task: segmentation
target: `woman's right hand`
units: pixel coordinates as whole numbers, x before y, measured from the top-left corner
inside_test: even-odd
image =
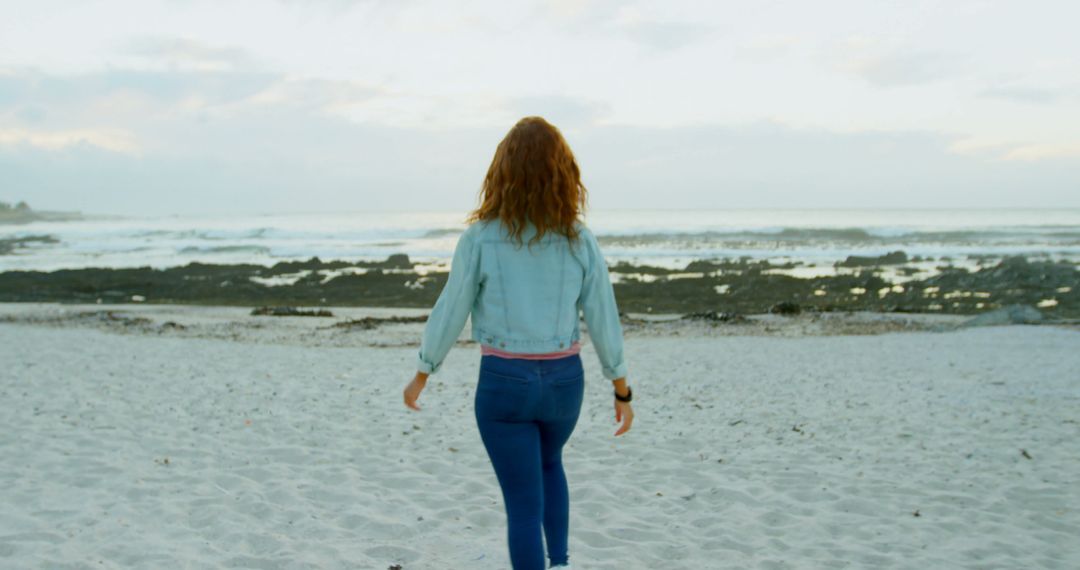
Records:
[[[614,399],[615,411],[615,418],[616,422],[622,421],[622,427],[613,435],[618,436],[626,432],[630,429],[634,415],[633,410],[629,402],[624,402],[617,399]],[[612,384],[616,395],[623,396],[629,395],[629,390],[625,376],[612,380]]]

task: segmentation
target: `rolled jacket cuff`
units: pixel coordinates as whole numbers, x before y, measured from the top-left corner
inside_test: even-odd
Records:
[[[431,363],[425,360],[419,353],[416,361],[417,371],[429,374],[435,374],[441,367],[441,363]]]
[[[613,367],[602,367],[602,373],[604,377],[610,380],[615,380],[627,376],[628,371],[628,367],[625,362],[621,362]]]

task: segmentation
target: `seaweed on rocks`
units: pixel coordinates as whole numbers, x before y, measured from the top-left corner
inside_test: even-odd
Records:
[[[1009,257],[993,265],[986,263],[974,271],[949,265],[938,274],[920,280],[916,274],[894,283],[875,267],[859,267],[852,271],[802,278],[785,272],[790,267],[744,257],[736,259],[711,259],[692,261],[683,270],[618,264],[621,275],[656,275],[655,279],[619,279],[613,285],[620,312],[678,314],[708,313],[742,315],[767,313],[771,309],[797,305],[801,312],[868,311],[975,315],[1015,304],[1038,308],[1050,322],[1080,317],[1080,271],[1071,263],[1040,258]],[[192,262],[184,266],[161,269],[146,267],[110,269],[94,268],[50,271],[9,271],[0,273],[0,302],[191,304],[256,307],[372,307],[431,308],[447,281],[448,271],[418,273],[409,257],[399,253],[382,261],[364,262],[322,261],[317,258],[296,262],[282,262],[270,268],[254,264],[217,265]],[[905,277],[908,266],[898,266],[895,273]],[[289,276],[269,282],[266,277]],[[347,271],[354,266],[364,271]]]
[[[250,314],[253,316],[299,316],[322,317],[332,317],[333,313],[327,309],[306,310],[291,306],[264,306],[253,309]]]
[[[788,301],[782,301],[769,308],[769,313],[787,316],[792,316],[802,314],[802,307],[796,303]]]
[[[683,314],[680,318],[686,320],[701,320],[714,323],[723,323],[738,324],[746,322],[746,318],[741,315],[733,313],[720,312],[713,310],[708,311],[700,311]]]
[[[993,326],[1020,324],[1040,324],[1043,320],[1043,314],[1034,307],[1022,305],[1012,305],[978,315],[964,322],[961,326],[968,327]]]
[[[427,321],[429,315],[422,315],[420,316],[402,316],[380,317],[367,316],[362,318],[339,322],[322,328],[340,328],[348,330],[358,329],[363,330],[371,330],[383,324],[387,324],[422,323]]]
[[[76,314],[74,318],[78,320],[86,320],[95,321],[113,324],[120,324],[126,326],[145,326],[151,324],[153,320],[143,317],[138,317],[122,314],[109,310],[104,311],[83,311]]]

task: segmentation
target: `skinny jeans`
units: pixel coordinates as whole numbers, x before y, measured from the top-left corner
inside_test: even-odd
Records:
[[[569,493],[562,461],[562,450],[575,428],[582,405],[584,390],[584,372],[580,354],[555,359],[533,360],[482,355],[474,404],[475,415],[481,437],[501,489],[507,518],[507,536],[511,563],[514,570],[543,570],[545,566],[545,548],[550,565],[566,564],[568,559]]]

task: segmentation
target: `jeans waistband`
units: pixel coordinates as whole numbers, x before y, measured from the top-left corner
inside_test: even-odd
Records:
[[[481,368],[490,368],[506,370],[511,369],[544,373],[560,370],[564,368],[581,364],[581,354],[573,354],[568,356],[554,359],[526,359],[506,358],[494,355],[481,355]]]

